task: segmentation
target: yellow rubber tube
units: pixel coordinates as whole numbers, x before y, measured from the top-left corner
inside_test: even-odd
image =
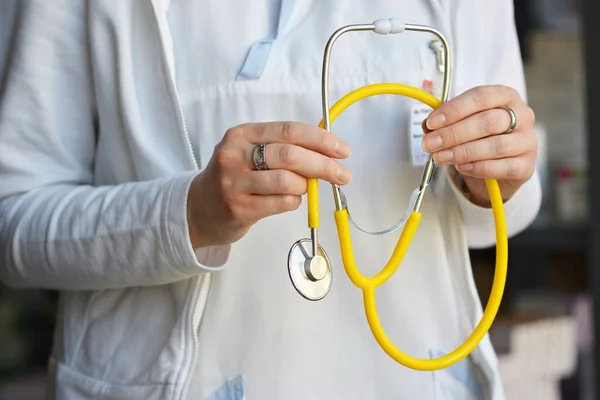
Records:
[[[318,179],[308,179],[307,185],[308,219],[308,225],[311,229],[315,228],[319,228],[320,224],[319,205]]]
[[[378,343],[391,358],[408,368],[424,371],[433,371],[449,367],[467,357],[479,344],[488,332],[498,312],[504,291],[507,273],[508,253],[508,241],[502,196],[497,181],[492,179],[485,180],[491,201],[493,217],[495,222],[496,246],[496,262],[494,279],[489,299],[481,319],[470,336],[453,351],[441,357],[433,359],[422,359],[413,357],[399,350],[387,336],[379,320],[375,299],[375,291],[396,272],[411,242],[420,222],[421,214],[413,211],[408,219],[395,248],[388,262],[378,274],[370,278],[363,276],[355,264],[347,210],[335,210],[334,215],[338,233],[343,264],[349,279],[363,291],[364,308],[369,326]],[[406,85],[391,83],[381,83],[363,87],[349,93],[331,107],[330,112],[331,123],[347,108],[354,103],[367,97],[386,94],[401,95],[415,99],[435,109],[441,104],[440,100],[420,89]],[[318,224],[319,219],[318,208],[318,183],[316,179],[310,179],[308,185],[308,199],[309,223]],[[323,128],[323,120],[319,125]]]

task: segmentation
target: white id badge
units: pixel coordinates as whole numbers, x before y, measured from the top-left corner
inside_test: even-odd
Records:
[[[422,142],[424,135],[422,124],[425,119],[432,111],[430,107],[422,103],[414,101],[410,110],[411,114],[409,121],[410,125],[408,130],[410,137],[411,160],[413,166],[424,166],[429,158],[429,153],[425,152],[422,147]]]

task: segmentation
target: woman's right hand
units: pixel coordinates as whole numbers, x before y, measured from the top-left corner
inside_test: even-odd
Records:
[[[352,178],[349,169],[334,159],[342,159],[351,155],[347,145],[330,132],[313,125],[291,122],[241,124],[228,130],[218,145],[206,169],[195,178],[190,188],[188,200],[188,226],[193,248],[233,243],[243,237],[254,223],[262,219],[273,215],[295,210],[301,205],[301,196],[307,192],[307,178],[316,178],[340,185],[348,184]],[[256,170],[253,160],[253,150],[257,144],[267,144],[265,151],[268,170]]]

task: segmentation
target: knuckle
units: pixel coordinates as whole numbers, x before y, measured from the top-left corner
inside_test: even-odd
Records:
[[[490,103],[490,94],[488,89],[482,86],[481,86],[474,88],[474,92],[475,100],[476,104],[481,108],[488,108],[488,107]]]
[[[298,135],[298,124],[290,121],[286,121],[281,123],[280,133],[283,142],[292,143],[295,141]]]
[[[218,177],[219,187],[219,191],[224,195],[228,195],[233,193],[234,191],[235,184],[233,179],[227,174],[221,173],[219,173]]]
[[[507,166],[507,170],[506,174],[508,179],[515,179],[519,178],[522,174],[523,167],[523,163],[516,160],[515,161],[509,162]]]
[[[283,144],[280,148],[278,154],[278,156],[283,165],[287,165],[294,164],[296,161],[297,157],[297,153],[295,150],[294,146],[287,144]]]
[[[494,144],[494,150],[497,156],[505,156],[510,155],[512,151],[512,147],[510,142],[509,137],[502,135],[495,137]]]
[[[483,122],[484,130],[487,132],[496,132],[499,128],[499,124],[498,120],[497,115],[496,113],[492,111],[488,111],[488,112],[483,113],[482,118],[483,118]]]
[[[331,146],[332,142],[333,142],[331,133],[327,131],[325,131],[325,133],[319,136],[319,142],[321,146],[321,147],[326,148],[330,146]]]
[[[224,194],[223,198],[224,202],[224,210],[228,218],[235,220],[239,219],[241,212],[241,208],[237,200],[237,196],[230,194]]]
[[[281,200],[283,209],[289,211],[293,211],[299,208],[299,207],[301,203],[301,198],[298,196],[288,195],[286,196],[282,196]]]
[[[323,176],[330,180],[334,180],[337,179],[337,172],[338,168],[337,167],[336,162],[328,158],[324,158],[323,165]]]
[[[447,144],[452,146],[457,145],[461,143],[461,135],[458,129],[453,125],[452,125],[447,128],[446,135],[445,135],[447,138],[449,143]]]
[[[480,162],[482,163],[477,163],[476,166],[478,170],[479,175],[486,177],[489,177],[491,174],[491,168],[490,163],[486,162]]]
[[[252,198],[245,196],[235,196],[229,203],[229,209],[230,217],[235,221],[243,225],[250,225],[255,222],[250,215],[250,211],[252,208],[250,202]]]
[[[454,121],[455,120],[459,119],[459,118],[461,114],[460,108],[458,106],[455,102],[450,101],[450,102],[445,103],[446,107],[445,113],[448,115],[449,119]]]
[[[459,146],[454,149],[454,154],[455,162],[458,163],[462,163],[470,161],[472,153],[472,150],[468,147],[470,146],[462,145],[464,146]]]
[[[527,106],[525,109],[525,113],[524,114],[525,120],[531,123],[531,124],[535,123],[536,117],[536,115],[534,111],[531,107]]]
[[[513,99],[516,98],[520,98],[520,93],[513,87],[502,85],[501,87],[504,89],[508,96],[509,97]]]
[[[534,175],[536,167],[535,158],[534,156],[529,156],[523,159],[520,164],[521,164],[521,168],[519,170],[519,175],[516,177],[521,180],[526,181],[530,179]]]
[[[238,153],[236,143],[238,143],[244,134],[243,132],[244,128],[240,126],[236,126],[227,130],[223,138],[214,148],[213,157],[216,165],[220,168],[227,167],[237,162],[240,154]]]
[[[274,171],[273,176],[272,174],[273,183],[275,190],[279,193],[285,193],[289,192],[290,188],[290,181],[288,178],[287,174],[282,170],[278,171]]]
[[[527,165],[529,165],[527,170],[526,179],[528,180],[532,178],[535,173],[536,167],[536,166],[535,162],[532,162]]]
[[[527,180],[531,179],[534,174],[535,168],[531,166],[528,166],[524,171],[523,177],[522,177],[524,181],[529,181]]]
[[[244,129],[245,129],[243,125],[240,125],[227,129],[224,136],[223,142],[227,143],[231,142],[235,142],[239,140],[244,134]]]
[[[538,136],[535,132],[531,132],[529,135],[531,142],[530,148],[532,149],[534,153],[536,153],[534,157],[538,156],[537,155],[537,151],[539,146],[539,140]]]
[[[225,146],[219,146],[215,152],[214,155],[215,164],[217,165],[217,170],[221,171],[225,169],[235,162],[236,156],[234,152],[229,148]]]

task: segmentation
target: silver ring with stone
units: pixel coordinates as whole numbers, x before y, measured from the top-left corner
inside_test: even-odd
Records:
[[[266,157],[266,144],[259,144],[254,147],[253,154],[253,160],[256,170],[267,170],[269,169],[267,164]]]

